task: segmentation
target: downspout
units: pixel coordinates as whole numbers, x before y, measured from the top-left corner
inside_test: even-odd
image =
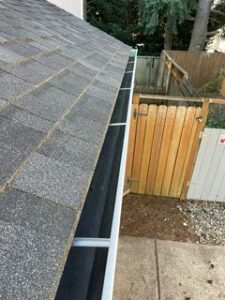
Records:
[[[113,217],[111,232],[109,246],[107,261],[103,288],[101,300],[111,300],[113,297],[113,291],[115,275],[118,246],[120,225],[122,206],[123,193],[125,177],[126,166],[128,146],[130,125],[133,94],[136,68],[137,60],[137,50],[132,50],[135,57],[134,64],[133,74],[130,91],[129,98],[129,102],[128,106],[126,124],[125,133],[121,159],[119,175],[117,187],[115,203]]]

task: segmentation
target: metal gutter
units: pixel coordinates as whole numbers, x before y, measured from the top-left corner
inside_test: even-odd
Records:
[[[123,193],[125,176],[127,155],[128,147],[129,135],[131,115],[132,103],[135,76],[137,60],[137,50],[132,50],[135,56],[133,73],[130,91],[128,108],[127,113],[126,126],[125,131],[124,142],[122,152],[118,182],[115,202],[113,218],[110,239],[108,254],[105,274],[102,295],[101,300],[111,300],[113,297],[113,291],[115,275],[116,263],[118,246],[120,225],[122,206]]]
[[[128,63],[133,63],[133,74],[125,73],[122,81],[106,136],[85,202],[76,231],[73,243],[64,270],[56,296],[56,300],[64,299],[65,300],[75,299],[80,300],[97,300],[101,299],[108,300],[112,299],[116,262],[116,254],[118,246],[118,241],[123,192],[128,141],[134,83],[137,51],[131,54]],[[103,286],[107,291],[106,297],[104,295]]]
[[[97,247],[108,248],[110,243],[110,239],[104,238],[75,238],[73,242],[73,246],[76,247]]]

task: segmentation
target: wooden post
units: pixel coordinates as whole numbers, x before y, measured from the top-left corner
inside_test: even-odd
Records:
[[[166,82],[166,93],[168,93],[170,83],[171,77],[172,66],[172,62],[169,62],[168,65],[168,72]]]
[[[140,102],[140,94],[136,93],[134,93],[133,98],[133,99],[132,103],[135,104],[139,104]]]
[[[160,59],[158,72],[157,79],[157,88],[160,90],[164,89],[163,88],[163,82],[165,70],[165,55],[164,50],[161,54]]]
[[[200,134],[201,132],[204,128],[207,120],[209,104],[210,100],[204,100],[203,104],[202,105],[201,114],[196,121],[199,121],[198,125],[196,129],[195,136],[193,142],[192,148],[190,154],[186,173],[185,175],[183,187],[181,197],[182,200],[186,199],[189,185],[193,171],[195,164],[197,156],[200,143]]]
[[[140,96],[139,94],[134,94],[133,99],[132,110],[131,112],[132,114],[130,126],[129,139],[128,149],[127,158],[126,170],[125,185],[125,191],[129,189],[130,189],[131,184],[130,184],[129,180],[131,177],[132,169],[133,165],[133,161],[135,142],[136,134],[137,120],[138,112],[139,108]]]

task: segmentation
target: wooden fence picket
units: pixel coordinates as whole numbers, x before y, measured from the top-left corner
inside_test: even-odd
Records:
[[[166,117],[164,130],[162,140],[159,159],[157,168],[157,172],[155,181],[154,186],[154,193],[155,195],[159,195],[161,194],[161,190],[166,167],[168,154],[174,126],[174,124],[176,113],[177,108],[174,106],[169,106],[167,110],[167,114]]]
[[[163,105],[158,106],[157,117],[155,128],[155,131],[153,139],[153,143],[151,155],[149,164],[147,180],[146,185],[146,193],[148,194],[152,194],[154,190],[154,184],[157,170],[158,162],[160,151],[163,133],[166,116],[167,108],[167,106]]]
[[[148,172],[149,162],[152,149],[153,138],[154,134],[156,120],[157,114],[157,105],[149,105],[148,115],[146,129],[146,133],[144,139],[144,144],[142,158],[140,174],[138,190],[138,193],[144,194],[145,192],[147,178]]]
[[[184,164],[187,153],[188,146],[190,142],[190,137],[191,135],[194,118],[196,112],[196,108],[194,107],[188,107],[184,123],[181,137],[175,165],[173,173],[173,176],[169,194],[172,198],[177,196],[177,191]]]
[[[142,154],[144,143],[145,131],[147,119],[148,111],[148,105],[146,104],[140,104],[139,108],[136,135],[135,145],[134,150],[134,157],[131,178],[132,178],[131,187],[131,192],[135,192],[134,193],[138,191],[138,185],[140,173],[141,166]]]
[[[127,156],[126,172],[125,183],[125,188],[124,190],[126,191],[130,189],[130,181],[129,181],[131,177],[133,163],[134,153],[135,140],[136,136],[137,118],[135,115],[138,114],[139,105],[135,103],[132,106],[132,112],[131,110],[132,115],[131,119],[129,137],[129,144]]]
[[[194,139],[196,138],[195,135],[198,123],[197,119],[200,117],[201,113],[201,109],[202,108],[198,107],[194,116],[193,117],[193,123],[191,132],[188,143],[187,150],[183,166],[182,172],[179,179],[179,183],[177,189],[175,198],[176,197],[180,197],[182,190],[184,182],[185,176],[187,169],[188,164],[191,151]]]
[[[186,113],[186,107],[181,106],[177,108],[177,111],[175,119],[174,128],[170,145],[166,168],[165,170],[165,174],[163,182],[161,191],[161,195],[166,196],[170,195],[169,194],[172,177],[175,163],[176,161],[176,157],[179,145],[180,139],[182,133],[183,125]]]

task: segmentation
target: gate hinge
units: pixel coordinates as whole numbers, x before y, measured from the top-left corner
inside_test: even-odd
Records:
[[[133,116],[135,119],[139,116],[146,116],[149,114],[147,113],[141,113],[136,110],[138,109],[134,109]]]
[[[136,180],[132,178],[128,178],[127,181],[128,183],[139,182],[139,180]]]

